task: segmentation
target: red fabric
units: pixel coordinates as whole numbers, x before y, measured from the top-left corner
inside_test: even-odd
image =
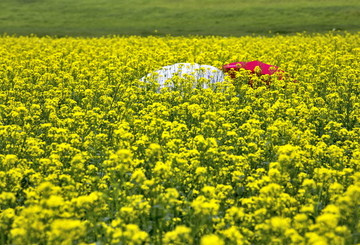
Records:
[[[260,75],[264,75],[266,74],[271,75],[275,73],[276,72],[283,72],[276,66],[268,64],[258,61],[253,61],[249,62],[236,62],[224,65],[223,68],[224,71],[227,72],[231,71],[232,68],[234,71],[238,71],[241,68],[248,70],[249,70],[253,73],[255,73],[255,68],[258,66],[260,69]],[[233,74],[229,73],[231,74],[229,75],[235,75]]]

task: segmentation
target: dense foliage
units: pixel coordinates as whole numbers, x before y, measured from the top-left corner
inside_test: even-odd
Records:
[[[360,242],[360,80],[360,34],[329,34],[323,35],[300,35],[290,36],[226,38],[220,37],[145,37],[63,38],[13,37],[3,36],[0,42],[0,244],[290,244],[355,244]],[[193,88],[191,77],[187,79],[173,78],[177,88],[171,90],[166,88],[157,93],[156,83],[143,84],[138,79],[152,70],[177,62],[193,62],[221,67],[224,63],[257,60],[279,66],[289,74],[283,81],[273,78],[270,87],[245,71],[239,71],[236,80],[214,85],[208,89]],[[249,79],[255,82],[253,88],[248,85]]]

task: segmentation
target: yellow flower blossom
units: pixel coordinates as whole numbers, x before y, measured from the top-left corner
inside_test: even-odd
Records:
[[[275,35],[267,37],[248,36],[240,37],[162,37],[114,36],[94,38],[68,37],[57,38],[29,36],[18,37],[3,35],[0,39],[0,244],[258,244],[354,244],[358,242],[360,193],[360,87],[358,82],[360,62],[360,33],[329,33],[319,34]],[[223,83],[210,84],[204,77],[199,82],[210,86],[204,89],[194,84],[194,76],[175,76],[166,82],[176,86],[159,90],[156,79],[146,82],[139,80],[147,74],[174,63],[194,63],[211,65],[221,69],[223,64],[257,59],[284,69],[281,81],[275,76],[260,76],[244,69],[235,72],[234,79],[226,75]]]
[[[210,235],[206,235],[201,238],[200,244],[203,245],[223,245],[225,244],[223,240],[218,236],[214,234],[208,234]]]
[[[164,236],[163,240],[164,244],[182,244],[186,243],[190,244],[193,243],[193,239],[190,233],[191,233],[191,229],[185,226],[179,225],[181,226],[178,226],[172,231],[167,232]]]

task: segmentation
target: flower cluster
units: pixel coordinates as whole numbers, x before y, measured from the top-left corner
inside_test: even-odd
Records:
[[[263,37],[120,37],[84,38],[16,37],[4,36],[0,39],[0,244],[289,244],[357,244],[360,240],[360,69],[360,33],[328,33],[323,34]],[[145,83],[138,80],[144,75],[163,66],[181,62],[192,62],[220,67],[228,62],[259,60],[277,66],[286,71],[282,80],[270,77],[263,79],[255,77],[244,70],[237,72],[235,78],[205,89],[192,87],[191,79],[182,79],[174,89],[162,88],[159,93],[156,81]],[[253,86],[247,85],[250,78]],[[270,85],[263,83],[270,80]]]

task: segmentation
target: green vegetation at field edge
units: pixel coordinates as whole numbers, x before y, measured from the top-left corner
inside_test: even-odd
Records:
[[[334,0],[327,1],[323,0],[318,1],[304,0],[299,1],[289,0],[276,0],[272,1],[256,0],[249,2],[225,0],[221,2],[210,0],[200,0],[196,1],[188,0],[167,1],[163,0],[146,1],[142,0],[121,1],[111,0],[79,0],[75,1],[65,0],[1,0],[0,5],[0,33],[23,35],[35,34],[40,36],[45,35],[99,36],[112,34],[122,35],[215,35],[236,36],[256,34],[264,35],[270,32],[285,34],[304,31],[311,32],[326,32],[333,29],[351,31],[360,31],[360,2],[353,0],[348,1]]]

